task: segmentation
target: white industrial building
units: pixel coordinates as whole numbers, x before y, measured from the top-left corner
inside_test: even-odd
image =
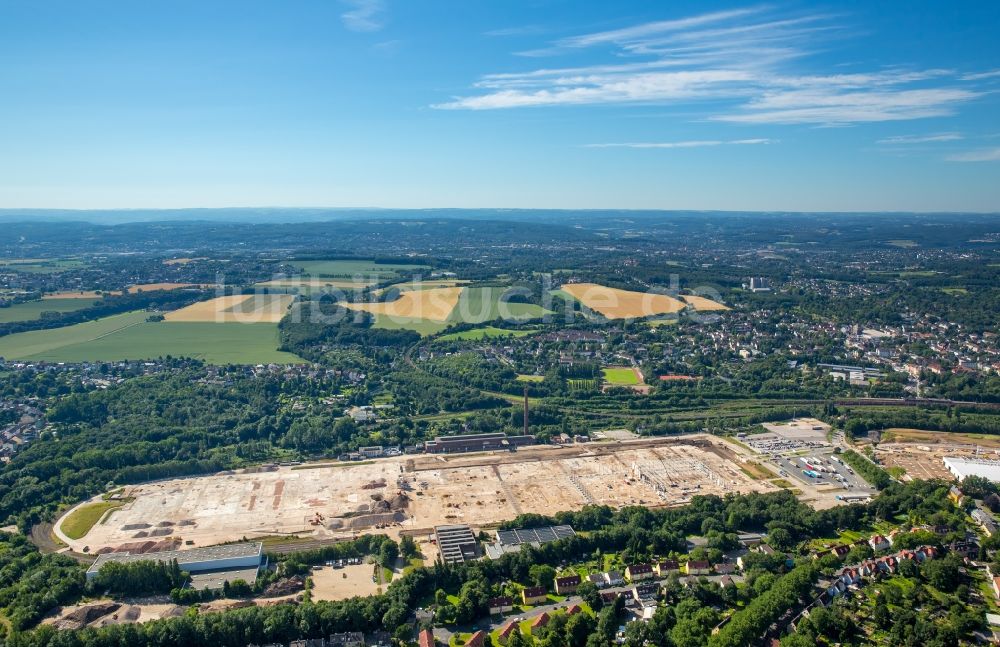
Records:
[[[221,587],[223,582],[241,579],[251,583],[255,580],[259,568],[264,561],[263,545],[260,541],[253,543],[241,543],[191,549],[148,553],[117,552],[101,554],[86,572],[87,580],[93,579],[103,565],[112,562],[159,561],[168,563],[176,560],[181,570],[187,572],[192,576],[192,588],[214,588]]]
[[[960,481],[964,480],[967,476],[978,476],[983,477],[993,482],[1000,482],[1000,461],[975,458],[945,457],[943,460],[945,467]]]

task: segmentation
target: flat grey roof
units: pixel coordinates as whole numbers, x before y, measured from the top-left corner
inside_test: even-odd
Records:
[[[176,559],[182,568],[187,564],[214,560],[231,559],[245,557],[261,557],[263,553],[263,546],[261,542],[247,542],[241,543],[181,550],[141,553],[120,552],[116,553],[107,553],[100,555],[87,572],[96,573],[104,563],[112,562],[161,561],[171,561]]]
[[[523,529],[497,530],[497,540],[502,545],[514,546],[529,543],[545,543],[573,536],[576,534],[572,527],[568,525]]]

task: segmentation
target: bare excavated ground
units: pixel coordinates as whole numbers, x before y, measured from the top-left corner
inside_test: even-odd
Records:
[[[665,506],[682,504],[695,495],[776,490],[768,481],[756,480],[740,469],[738,457],[731,448],[711,436],[698,435],[679,438],[659,438],[558,447],[542,446],[508,452],[388,458],[359,464],[341,463],[278,468],[162,481],[129,487],[125,494],[133,500],[115,511],[72,546],[77,550],[128,547],[139,552],[172,539],[183,547],[211,545],[246,538],[296,535],[319,541],[375,531],[392,534],[425,529],[448,523],[465,523],[478,527],[489,526],[523,513],[544,513],[578,509],[587,504]]]

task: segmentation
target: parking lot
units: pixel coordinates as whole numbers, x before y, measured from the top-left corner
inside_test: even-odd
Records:
[[[774,467],[781,477],[801,486],[804,496],[816,495],[820,498],[832,498],[835,502],[839,498],[862,499],[874,493],[874,489],[839,458],[833,444],[827,440],[829,426],[811,417],[784,422],[763,424],[768,433],[748,435],[740,440]]]

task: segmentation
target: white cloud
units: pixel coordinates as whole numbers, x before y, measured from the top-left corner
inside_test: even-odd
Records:
[[[353,31],[364,32],[379,31],[384,25],[384,17],[385,5],[384,0],[341,0],[351,8],[342,14],[341,18],[345,27]]]
[[[997,148],[983,149],[954,154],[944,158],[948,161],[955,162],[983,162],[1000,161],[1000,147]]]
[[[890,137],[878,140],[876,143],[886,145],[903,145],[944,142],[960,140],[964,138],[962,134],[957,132],[946,132],[922,135],[906,135]]]
[[[755,145],[776,143],[773,139],[763,138],[724,141],[720,140],[696,140],[672,142],[638,142],[589,144],[582,147],[587,148],[622,148],[645,149],[664,149],[687,148],[709,147],[729,145]]]
[[[960,77],[962,81],[974,81],[1000,77],[1000,69],[993,70],[979,73],[973,73],[965,74]]]
[[[701,103],[707,120],[739,123],[841,125],[857,123],[908,120],[953,115],[959,105],[983,95],[983,89],[959,81],[971,79],[953,70],[889,68],[842,74],[809,73],[809,57],[828,46],[830,41],[850,34],[828,14],[776,15],[774,9],[759,7],[713,12],[671,20],[650,22],[618,29],[574,36],[552,42],[545,48],[524,53],[535,56],[567,55],[585,49],[590,59],[604,49],[614,59],[577,66],[547,67],[483,75],[473,86],[474,92],[433,106],[442,109],[486,110],[567,105],[638,104],[672,105]]]

